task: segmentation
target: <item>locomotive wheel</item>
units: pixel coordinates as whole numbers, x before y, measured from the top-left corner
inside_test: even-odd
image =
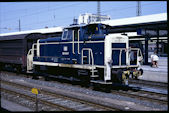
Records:
[[[93,90],[98,91],[100,91],[100,87],[101,89],[100,84],[94,83],[91,85],[93,86]]]
[[[122,84],[122,70],[121,69],[117,71],[117,79],[118,81],[117,82],[121,84]]]
[[[16,73],[19,74],[21,73],[22,69],[20,65],[17,65],[16,68]]]
[[[0,71],[2,71],[3,67],[3,66],[0,62]]]
[[[80,81],[80,85],[83,87],[90,87],[90,79],[88,70],[83,71],[85,70],[83,70],[81,71],[87,74],[83,75],[78,69],[77,73],[79,77]],[[79,72],[78,73],[78,71],[79,71]]]
[[[108,84],[101,86],[103,87],[102,90],[107,93],[110,93],[112,88],[112,84]]]
[[[89,77],[82,77],[81,80],[81,86],[84,87],[90,87],[90,81]]]
[[[110,93],[112,88],[112,83],[111,85],[109,84],[101,84],[95,83],[91,86],[93,86],[93,90],[98,91],[107,92],[105,93]]]

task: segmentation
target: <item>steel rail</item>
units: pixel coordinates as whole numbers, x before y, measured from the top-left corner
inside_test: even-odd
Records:
[[[10,94],[19,95],[20,97],[28,99],[32,101],[35,101],[35,97],[21,93],[7,89],[0,87],[2,88],[0,88],[2,92],[5,92]],[[55,108],[56,107],[62,110],[71,111],[75,111],[73,109],[63,106],[62,106],[58,104],[57,104],[44,100],[38,98],[38,100],[42,103],[51,107],[51,106]]]
[[[123,109],[119,107],[113,108],[112,107],[101,104],[95,102],[84,100],[86,99],[81,99],[74,97],[66,95],[63,95],[47,91],[48,90],[44,90],[43,88],[41,89],[40,90],[41,94],[44,94],[58,98],[62,98],[70,100],[81,103],[89,105],[94,107],[95,108],[99,108],[103,109],[107,111],[118,111]],[[18,87],[25,89],[30,90],[32,87],[17,83],[5,80],[2,80],[1,78],[1,83],[2,83]],[[43,100],[39,100],[43,102],[45,101]],[[73,110],[75,109],[71,109],[71,111]]]
[[[162,99],[159,98],[162,97],[162,96],[166,98],[167,98],[167,95],[165,94],[151,92],[147,91],[143,91],[142,89],[142,91],[138,90],[137,95],[136,92],[133,91],[133,92],[122,91],[112,90],[112,93],[125,96],[131,97],[134,98],[132,97],[136,98],[141,99],[148,101],[155,102],[162,104],[168,104],[168,100]],[[65,94],[64,97],[70,100],[72,99],[72,100],[74,99],[70,96],[65,97]],[[48,93],[52,95],[56,95],[55,96],[59,94],[57,94],[48,92]],[[84,103],[86,102],[83,100],[79,100],[79,102]],[[41,90],[44,94],[46,92],[47,94],[47,91],[45,90]],[[108,108],[106,109],[104,110],[113,110],[112,108]],[[151,95],[154,95],[159,96],[155,98]],[[94,104],[93,105],[96,103],[90,103],[90,105]],[[17,85],[21,86],[21,85],[14,83]],[[98,106],[104,106],[102,104]],[[115,110],[118,110],[116,106]],[[28,86],[25,86],[25,88],[27,87],[28,89]],[[32,87],[29,87],[30,90]],[[103,107],[101,108],[103,109],[105,108]],[[23,84],[22,87],[24,86]],[[123,109],[118,109],[121,110]]]
[[[135,92],[130,90],[130,92],[126,91],[122,91],[112,90],[111,93],[114,94],[126,96],[138,99],[142,100],[141,99],[152,102],[156,102],[162,104],[168,104],[168,100],[162,99],[158,99],[162,96],[166,98],[167,98],[167,95],[163,94],[156,93],[145,91],[141,91]],[[155,98],[153,96],[152,95],[158,96]]]
[[[145,86],[143,85],[148,86],[155,87],[159,88],[168,89],[168,83],[158,82],[152,81],[142,80],[138,79],[140,80],[129,79],[129,83],[134,84],[142,85]]]

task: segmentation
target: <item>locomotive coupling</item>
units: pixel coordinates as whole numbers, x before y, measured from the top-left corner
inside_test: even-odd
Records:
[[[126,85],[128,85],[128,80],[130,73],[130,71],[123,71],[122,76],[122,82]]]
[[[112,75],[115,76],[117,80],[121,83],[125,85],[128,85],[128,81],[130,73],[130,70],[128,70],[124,71],[120,69],[118,70],[112,70]]]
[[[130,73],[130,71],[123,71],[122,76],[122,80],[124,81],[128,80]]]
[[[141,69],[132,71],[131,70],[132,78],[136,78],[136,79],[143,74],[143,70]]]

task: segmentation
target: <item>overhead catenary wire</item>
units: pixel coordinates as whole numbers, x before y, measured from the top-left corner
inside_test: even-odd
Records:
[[[71,7],[76,5],[81,5],[81,3],[76,3],[76,4],[69,4],[69,5],[61,6],[61,7],[57,7],[52,9],[48,9],[48,10],[46,10],[46,13],[47,11],[53,11],[57,9],[61,9],[66,7],[67,8],[67,7]],[[21,17],[27,17],[27,16],[37,15],[37,14],[44,13],[44,11],[39,11],[37,12],[36,11],[35,12],[33,11],[33,13],[32,14],[25,14],[25,15],[19,16],[21,18]],[[8,18],[8,19],[5,19],[5,22],[10,20],[10,21],[14,21],[14,18]],[[44,9],[40,9],[40,10],[44,10]],[[15,19],[17,19],[16,17]],[[45,8],[46,9],[46,8]]]
[[[77,5],[82,5],[82,3],[77,3],[73,4],[69,4],[64,6],[58,7],[51,9],[45,11],[53,11],[57,9],[61,9],[67,7],[69,7]],[[113,11],[113,12],[116,11],[117,12],[118,11],[125,10],[131,8],[135,8],[135,5],[133,6],[128,7],[124,8],[119,9],[121,10],[112,8],[108,10],[102,11],[103,13]],[[32,14],[26,14],[19,17],[19,18],[24,17],[35,15],[42,13],[44,13],[44,11],[43,10],[47,8],[48,8],[48,7],[41,9],[39,9],[41,10],[37,12],[35,11],[34,10]],[[12,18],[5,19],[5,23],[7,21],[16,21],[17,20],[18,16],[17,18]],[[142,6],[148,5],[152,5],[157,3],[149,3],[147,4],[142,4]],[[13,19],[17,19],[15,20]]]
[[[139,1],[137,1],[137,7],[136,12],[136,16],[141,16],[141,2]]]
[[[49,9],[47,11],[52,11],[57,9],[61,9],[66,7],[72,7],[73,6],[74,7],[75,5],[79,5],[80,4],[80,5],[83,5],[81,3],[67,4],[63,6],[60,6],[61,7],[53,8],[53,9]],[[1,29],[3,29],[6,28],[6,30],[14,30],[14,29],[18,29],[18,28],[11,28],[11,27],[1,27]],[[32,14],[31,15],[36,15],[36,14],[41,13],[41,12],[44,13],[44,11],[39,11],[39,12],[36,12]],[[13,20],[13,18],[7,19],[5,21],[9,21],[10,20],[10,21],[16,21],[16,20]],[[30,14],[29,15],[20,16],[20,17],[27,17],[27,16],[30,16]],[[43,22],[48,22],[49,20],[46,21],[43,21]],[[22,26],[22,28],[25,28],[25,27],[23,27],[24,25]],[[30,26],[30,24],[26,26]],[[67,19],[70,17],[66,18]],[[38,24],[40,23],[38,22]],[[62,20],[64,20],[62,19]],[[3,21],[4,22],[4,21]],[[36,24],[36,23],[35,23]]]
[[[133,8],[135,8],[137,6],[135,5],[127,7],[124,8],[121,8],[120,10],[117,8],[113,8],[106,10],[101,11],[104,13],[114,11],[112,12],[116,11],[116,12],[128,9]],[[152,5],[157,4],[157,3],[145,3],[147,4],[142,4],[142,6]],[[158,3],[158,4],[159,4],[160,3]]]
[[[47,12],[54,11],[57,9],[60,9],[61,7],[61,9],[65,7],[68,7],[69,5],[69,7],[81,4],[82,3],[76,3],[74,4],[68,4],[70,5],[67,4],[64,6],[59,7],[50,9],[50,8],[46,11],[45,12],[46,12],[49,11]],[[23,18],[28,16],[32,16],[38,14],[45,13],[43,12],[45,11],[39,10],[41,11],[35,12],[32,14],[28,14],[20,17],[24,17]],[[40,25],[38,24],[42,24],[51,23],[49,21],[51,20],[44,20],[46,21],[42,21],[38,22],[40,21],[36,22],[33,22],[33,24]],[[121,10],[115,9],[112,10],[117,12],[131,8],[135,8],[135,4],[134,6],[132,6],[120,9]],[[56,20],[64,20],[69,21],[67,20],[72,20],[72,19],[74,16],[73,14],[72,17],[72,18],[71,17],[67,17],[64,19],[65,18],[60,19],[56,18]],[[28,24],[24,25],[26,24],[22,24],[22,28],[29,28],[26,26],[31,26],[32,23],[30,23]],[[142,6],[148,5],[152,5],[157,3],[149,3],[147,4],[142,4]],[[111,10],[113,9],[109,10],[101,11],[105,13],[106,12],[112,11]],[[0,26],[3,28],[7,28],[9,27],[4,27]],[[11,21],[15,21],[17,20],[13,20]],[[7,30],[9,29],[5,29],[3,30]],[[6,21],[8,21],[7,19]],[[11,27],[10,29],[12,29]]]

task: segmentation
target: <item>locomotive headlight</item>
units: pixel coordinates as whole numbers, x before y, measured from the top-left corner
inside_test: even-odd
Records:
[[[116,40],[117,38],[117,42],[121,42],[122,37],[117,37]]]
[[[63,49],[63,51],[68,51],[68,47],[66,46],[64,46]]]
[[[122,37],[117,37],[117,39],[122,39]]]

